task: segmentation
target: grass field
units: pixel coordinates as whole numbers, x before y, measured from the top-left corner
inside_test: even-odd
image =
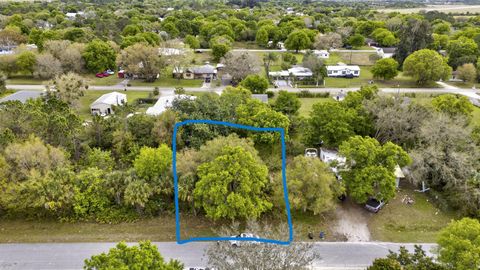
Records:
[[[447,82],[447,84],[457,87],[467,89],[473,89],[471,88],[475,85],[476,88],[478,89],[480,87],[480,83],[476,83],[462,82]]]
[[[450,221],[456,217],[453,213],[444,212],[435,207],[430,200],[425,194],[416,192],[411,189],[404,188],[399,191],[394,199],[393,199],[378,213],[372,216],[369,221],[369,228],[373,239],[378,241],[401,242],[414,242],[418,243],[427,242],[435,242],[439,231],[447,225]],[[406,194],[415,201],[411,206],[401,202]]]
[[[378,11],[388,13],[393,12],[397,12],[405,14],[412,13],[417,13],[421,11],[436,11],[445,13],[460,14],[469,12],[471,14],[480,13],[480,5],[428,5],[427,7],[411,8],[402,9],[398,8],[392,9],[378,9]]]
[[[173,87],[171,88],[178,87],[201,87],[203,83],[203,80],[195,79],[196,80],[180,79],[180,80],[173,78],[161,78],[151,83],[149,82],[145,82],[141,80],[130,80],[129,83],[133,86],[150,86],[155,87],[153,86],[164,87]]]
[[[299,113],[301,116],[308,117],[312,108],[313,104],[321,102],[333,101],[333,98],[329,97],[330,98],[300,98],[301,104],[301,106],[299,110]]]
[[[367,66],[375,64],[375,62],[378,58],[378,56],[376,52],[336,52],[337,55],[342,59],[345,64],[350,64],[354,65]]]
[[[98,78],[94,75],[96,74],[86,74],[82,76],[85,78],[87,85],[92,85],[97,86],[95,85],[107,86],[116,85],[122,82],[125,79],[119,78],[118,78],[117,74],[114,74],[108,77],[100,78]]]
[[[45,83],[49,80],[34,78],[32,76],[18,75],[13,75],[15,76],[11,76],[6,82],[7,84],[18,85],[27,85],[25,84],[32,85],[40,85]]]
[[[113,91],[87,91],[85,95],[84,96],[80,98],[80,104],[79,113],[81,118],[84,119],[88,119],[91,117],[90,108],[91,103],[97,99],[99,97],[104,94],[112,92]],[[127,102],[129,103],[133,103],[136,99],[140,98],[144,98],[148,97],[151,92],[147,91],[129,91],[125,92],[121,92],[127,94]]]

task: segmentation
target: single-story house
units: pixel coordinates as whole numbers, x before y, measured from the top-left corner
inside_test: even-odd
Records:
[[[159,115],[165,111],[172,106],[174,100],[179,99],[185,99],[192,100],[196,99],[196,96],[182,95],[172,95],[168,96],[161,96],[153,106],[148,108],[146,112],[147,115],[151,115],[155,116]]]
[[[297,79],[312,78],[313,74],[311,70],[307,68],[299,66],[295,66],[287,70],[269,72],[269,76],[277,80],[280,79],[282,80],[287,79],[291,76]]]
[[[326,50],[312,50],[313,54],[317,56],[318,58],[327,59],[329,58],[329,52]]]
[[[25,103],[27,100],[32,99],[36,99],[42,96],[44,92],[40,91],[18,91],[16,92],[0,99],[0,103],[10,101],[20,101],[21,103]]]
[[[173,75],[175,78],[192,79],[206,79],[208,78],[212,79],[216,79],[217,75],[217,71],[216,67],[209,64],[204,64],[206,65],[195,67],[182,68],[180,67],[175,67],[173,71]]]
[[[123,105],[127,103],[127,96],[128,95],[117,92],[110,92],[112,93],[108,93],[101,96],[90,105],[90,107],[92,115],[98,115],[105,116],[103,115],[113,114],[113,106],[119,106]]]
[[[360,67],[356,65],[336,65],[332,66],[327,66],[327,76],[330,77],[359,77],[360,75]]]
[[[250,96],[254,99],[256,99],[264,103],[268,103],[268,95],[266,94],[253,94]]]

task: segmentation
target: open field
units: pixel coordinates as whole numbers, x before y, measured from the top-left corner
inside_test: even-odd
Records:
[[[432,204],[430,199],[424,194],[414,191],[410,188],[403,188],[397,193],[396,197],[389,202],[379,213],[372,215],[369,221],[369,228],[373,239],[380,241],[399,242],[415,242],[420,243],[431,242],[435,242],[439,231],[447,225],[450,221],[456,217],[454,213],[441,211]],[[408,196],[414,200],[414,204],[408,205],[402,202],[403,196]]]
[[[87,85],[100,85],[105,86],[116,85],[122,82],[125,79],[119,78],[118,78],[117,74],[113,74],[113,75],[107,77],[101,78],[96,77],[95,74],[84,74],[83,77],[85,78]]]
[[[379,59],[379,57],[376,52],[335,52],[343,61],[346,64],[358,65],[363,66],[374,65],[375,61]]]
[[[480,5],[429,5],[425,7],[414,8],[398,9],[400,8],[394,9],[378,9],[378,11],[383,12],[389,13],[390,12],[397,12],[405,14],[410,13],[417,13],[421,11],[440,11],[438,12],[457,14],[465,13],[469,12],[470,14],[475,13],[480,13]]]
[[[321,102],[333,101],[333,98],[329,97],[327,98],[300,98],[301,104],[302,104],[299,110],[299,113],[301,116],[308,117],[312,109],[313,104]]]

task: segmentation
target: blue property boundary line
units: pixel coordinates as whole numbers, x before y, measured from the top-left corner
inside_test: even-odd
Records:
[[[211,120],[184,120],[186,121],[179,122],[175,124],[173,132],[172,147],[172,161],[174,184],[175,210],[176,224],[176,239],[178,244],[183,244],[191,242],[206,241],[226,241],[230,240],[243,241],[252,241],[285,245],[289,245],[293,240],[293,228],[288,195],[288,191],[286,179],[286,154],[285,131],[283,128],[271,127],[273,128],[263,128],[244,125],[227,122]],[[180,228],[179,198],[178,189],[178,179],[176,167],[176,146],[177,142],[176,137],[179,127],[189,124],[200,124],[221,125],[236,128],[260,132],[279,132],[281,136],[282,154],[282,180],[284,192],[284,198],[286,205],[287,218],[289,231],[289,236],[288,241],[282,241],[273,239],[259,238],[246,238],[224,237],[194,237],[186,239],[181,239]]]

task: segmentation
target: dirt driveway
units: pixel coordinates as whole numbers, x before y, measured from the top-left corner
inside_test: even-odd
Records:
[[[370,214],[364,209],[360,206],[354,203],[348,199],[336,208],[335,212],[336,218],[336,224],[332,229],[339,238],[349,242],[359,242],[370,241],[370,232],[368,228],[368,221]]]

